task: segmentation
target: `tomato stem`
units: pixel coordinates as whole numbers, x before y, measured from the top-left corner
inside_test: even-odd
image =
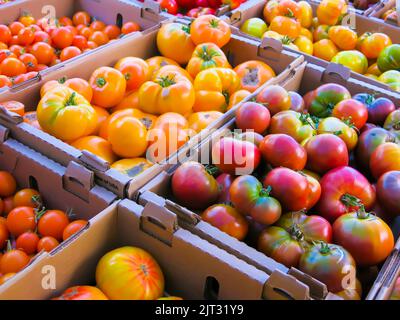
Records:
[[[298,224],[293,224],[288,231],[292,237],[298,241],[304,241],[304,235],[301,229]]]
[[[260,197],[269,197],[272,190],[272,187],[271,186],[267,186],[266,188],[261,189],[259,196],[260,194]]]
[[[101,88],[105,86],[106,85],[106,81],[105,79],[101,77],[101,78],[96,79],[96,84]]]
[[[357,217],[360,219],[365,219],[369,218],[370,214],[367,212],[366,211],[364,206],[362,204],[359,209],[357,211]]]
[[[174,76],[168,77],[170,76],[165,76],[167,77],[160,77],[157,82],[161,87],[165,88],[173,85],[176,84],[175,79],[174,81]]]
[[[219,174],[219,170],[216,166],[212,165],[206,165],[204,166],[207,173],[213,176],[217,174],[218,172]]]
[[[362,204],[361,200],[354,196],[350,194],[346,193],[341,198],[341,202],[347,207],[358,207],[362,206]]]
[[[219,21],[216,19],[211,19],[210,22],[210,26],[213,28],[218,28],[219,25]]]
[[[331,250],[329,246],[330,245],[322,241],[319,243],[321,244],[320,253],[326,255],[324,254],[328,254],[332,251]]]
[[[76,97],[76,92],[72,92],[72,93],[68,98],[65,104],[65,106],[71,106],[76,105],[75,99]]]

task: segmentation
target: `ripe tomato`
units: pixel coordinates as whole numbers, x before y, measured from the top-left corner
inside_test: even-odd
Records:
[[[11,30],[6,25],[2,24],[1,26],[0,24],[0,42],[7,44],[10,42],[12,35]]]
[[[53,250],[57,247],[58,247],[59,243],[55,238],[51,237],[42,237],[38,243],[37,248],[37,252],[39,253],[43,251],[47,252],[51,252]]]
[[[24,63],[28,72],[31,71],[35,70],[38,64],[37,58],[34,55],[27,53],[28,54],[24,54],[19,57],[19,60]]]
[[[102,159],[110,164],[112,164],[117,160],[117,156],[113,153],[111,143],[103,138],[95,136],[86,136],[75,141],[70,145],[80,150],[85,150],[90,152]]]
[[[350,167],[343,166],[332,170],[325,174],[320,182],[322,190],[322,194],[320,200],[317,205],[317,212],[329,221],[333,223],[336,219],[352,210],[356,210],[363,204],[367,210],[372,208],[376,199],[376,194],[374,189],[366,178],[356,170]]]
[[[371,172],[376,179],[378,179],[387,172],[394,170],[400,170],[400,147],[398,144],[389,142],[382,144],[375,149],[372,154],[370,160],[370,166]]]
[[[16,273],[9,273],[7,274],[6,274],[0,277],[0,285],[2,285],[16,275]]]
[[[109,40],[118,39],[121,34],[121,30],[118,26],[114,25],[107,25],[105,29],[103,31],[107,36]]]
[[[121,29],[122,34],[126,35],[131,33],[136,32],[141,30],[140,26],[136,23],[132,22],[127,22],[125,23],[124,23]]]
[[[14,208],[13,197],[11,196],[9,197],[3,198],[3,212],[2,212],[4,216],[7,216]]]
[[[351,70],[355,72],[363,74],[367,71],[368,65],[368,61],[366,57],[360,52],[356,50],[348,50],[350,51],[345,51],[339,52],[336,56],[332,58],[331,62],[341,64],[347,67]]]
[[[73,16],[73,18],[72,20],[74,25],[76,26],[80,25],[84,25],[88,26],[89,25],[91,21],[91,17],[90,16],[87,12],[83,11],[78,11],[80,12],[76,12]]]
[[[296,39],[300,34],[301,30],[301,25],[299,21],[295,19],[284,16],[276,16],[272,21],[269,27],[271,31],[274,31],[282,35],[285,35],[292,39]]]
[[[13,21],[9,26],[9,28],[13,36],[18,35],[18,34],[21,30],[25,28],[25,25],[18,21]]]
[[[235,179],[230,188],[230,198],[235,208],[243,215],[251,216],[253,220],[264,225],[272,225],[280,218],[282,211],[280,203],[274,198],[270,196],[271,188],[264,189],[261,183],[254,176],[246,175]]]
[[[179,64],[173,60],[160,56],[155,56],[153,57],[146,60],[146,61],[150,69],[150,73],[153,77],[155,73],[156,73],[163,67],[167,65],[173,65],[179,67]]]
[[[88,40],[83,36],[81,35],[75,35],[72,44],[72,46],[79,48],[82,51],[89,48],[88,44]]]
[[[294,44],[300,51],[310,55],[313,55],[313,51],[314,49],[312,40],[311,40],[304,36],[300,35],[299,35],[297,39],[293,42]]]
[[[99,288],[104,292],[106,296],[113,300],[152,300],[160,298],[164,292],[164,276],[158,264],[150,254],[141,249],[133,247],[124,247],[112,251],[103,256],[98,263],[96,270],[96,281]]]
[[[392,41],[391,41],[390,37],[383,33],[371,33],[367,32],[360,37],[358,41],[357,48],[369,59],[377,59],[382,51],[388,46],[392,45]]]
[[[12,251],[7,251],[2,257],[0,261],[0,270],[1,274],[17,273],[27,266],[29,264],[30,260],[29,256],[24,252],[20,250],[10,250]]]
[[[329,38],[339,49],[344,50],[352,50],[356,48],[357,42],[358,37],[356,32],[355,32],[348,27],[346,26],[333,26],[329,28],[328,34]]]
[[[243,240],[246,236],[248,231],[248,223],[245,217],[240,214],[236,209],[231,206],[222,204],[218,204],[210,207],[201,214],[202,220],[208,223],[231,236],[239,240]]]
[[[105,29],[106,25],[105,23],[99,20],[94,19],[92,23],[90,24],[90,28],[95,31],[103,31]]]
[[[36,220],[35,218],[36,214],[33,208],[29,207],[20,207],[14,209],[8,214],[7,219],[7,227],[11,234],[17,237],[22,234],[28,231],[34,231],[36,227]]]
[[[88,27],[84,27],[80,30],[79,35],[85,36],[84,37],[87,39],[91,38],[90,37],[94,32],[93,30]]]
[[[252,93],[260,87],[265,83],[272,78],[276,76],[275,72],[270,66],[265,63],[259,61],[251,60],[253,61],[248,61],[237,66],[234,70],[238,75],[241,80],[241,88],[248,91],[252,92]]]
[[[64,85],[68,87],[81,95],[89,102],[91,102],[93,95],[93,91],[90,85],[86,80],[79,78],[72,78],[65,81]],[[56,86],[55,82],[54,85]]]
[[[37,208],[41,206],[42,202],[40,194],[37,190],[31,189],[22,189],[15,194],[13,199],[15,208],[16,207],[28,207]]]
[[[366,123],[368,119],[368,110],[365,104],[361,103],[361,102],[354,99],[348,99],[340,102],[335,106],[332,112],[332,116],[342,120],[347,120],[358,129],[361,129]]]
[[[320,2],[317,8],[317,15],[319,24],[324,24],[332,26],[336,25],[342,15],[347,12],[347,4],[345,0],[324,0]]]
[[[193,113],[188,119],[188,127],[198,133],[205,129],[214,122],[223,116],[223,113],[216,111],[210,111],[208,112],[201,112]]]
[[[249,91],[245,90],[238,90],[232,94],[229,100],[228,109],[226,110],[230,110],[234,108],[235,107],[246,98],[250,96],[251,94]]]
[[[25,46],[25,47],[30,45],[34,42],[35,36],[34,32],[31,27],[27,27],[22,29],[21,29],[19,33],[18,34],[18,41],[21,46]]]
[[[29,231],[22,234],[17,238],[16,243],[16,249],[18,249],[23,251],[28,255],[32,255],[36,253],[38,243],[40,239],[38,235],[31,231]]]
[[[69,219],[67,215],[63,212],[59,210],[48,210],[44,215],[40,217],[38,224],[38,232],[44,237],[49,236],[54,238],[60,241],[63,239],[63,230],[67,227],[69,223]]]
[[[311,27],[312,23],[313,15],[312,7],[311,6],[308,2],[304,1],[299,1],[297,4],[299,8],[300,7],[301,14],[299,14],[299,17],[302,27],[307,29]]]
[[[0,249],[2,249],[4,248],[6,244],[8,239],[9,239],[9,232],[5,223],[0,223]]]
[[[51,35],[52,37],[52,43],[55,48],[59,49],[63,49],[72,45],[74,35],[69,28],[65,27],[61,27],[54,30]]]
[[[267,108],[260,104],[252,102],[249,102],[242,104],[236,112],[236,124],[238,128],[244,131],[251,130],[257,133],[263,134],[268,128],[270,123],[271,116],[269,111]]]
[[[374,124],[382,126],[387,118],[391,112],[393,112],[396,108],[393,102],[389,99],[384,97],[376,98],[372,95],[368,94],[358,94],[354,96],[354,99],[359,101],[367,106],[368,110],[368,122]]]
[[[371,266],[376,265],[384,261],[390,254],[394,247],[394,237],[392,231],[386,223],[375,215],[366,212],[362,206],[358,212],[354,212],[343,215],[337,219],[333,225],[333,232],[334,242],[342,246],[350,252],[359,266]]]
[[[109,300],[104,294],[102,291],[95,287],[89,286],[77,286],[69,288],[62,293],[61,296],[51,299],[54,300],[66,300],[70,301],[81,300],[89,301],[100,300]]]
[[[7,87],[11,87],[13,84],[9,77],[2,75],[0,75],[0,88]]]
[[[3,49],[1,50],[0,51],[0,63],[4,61],[7,58],[17,58],[17,55],[15,53],[8,49]]]
[[[124,76],[127,82],[127,90],[129,91],[138,90],[142,84],[151,79],[150,69],[147,63],[143,60],[139,58],[133,57],[128,57],[122,59],[118,61],[114,68],[120,71]]]
[[[5,171],[0,171],[0,197],[5,198],[3,197],[8,197],[14,194],[16,190],[16,182],[13,176],[9,173]]]
[[[93,96],[92,103],[98,106],[106,108],[110,108],[115,106],[123,100],[125,94],[126,88],[126,81],[124,75],[119,71],[115,69],[108,67],[101,67],[94,71],[91,77],[89,82],[93,90]]]
[[[197,45],[210,42],[215,44],[221,48],[229,42],[231,37],[231,30],[229,25],[224,21],[218,18],[213,15],[203,15],[194,20],[190,28],[190,32],[193,42]]]
[[[330,62],[334,56],[335,57],[338,54],[339,50],[336,46],[331,40],[327,39],[322,39],[314,43],[313,48],[313,55],[319,58]]]
[[[89,38],[88,40],[95,43],[99,46],[101,46],[107,44],[110,40],[106,34],[104,32],[100,31],[95,31]]]
[[[177,0],[158,0],[156,1],[160,4],[160,8],[164,11],[168,12],[169,14],[176,15],[178,12],[178,5],[176,1]]]
[[[288,92],[291,100],[291,106],[290,110],[297,112],[304,113],[306,112],[305,107],[305,103],[303,98],[299,93],[292,91],[290,91]]]
[[[63,241],[65,241],[77,233],[88,225],[88,221],[84,220],[77,220],[68,224],[68,226],[64,229],[63,234]]]
[[[27,69],[23,62],[15,58],[6,58],[0,65],[0,72],[4,75],[10,77],[14,77],[23,74],[27,72]]]
[[[333,293],[340,292],[349,288],[343,287],[348,270],[356,270],[356,264],[351,254],[342,247],[337,245],[323,243],[315,245],[305,251],[299,262],[299,269],[309,275],[327,285],[328,290]]]
[[[256,99],[257,103],[265,104],[272,115],[274,115],[282,111],[289,110],[291,106],[291,100],[289,94],[285,89],[280,86],[276,85],[268,86],[259,93]]]
[[[379,179],[376,187],[378,200],[390,215],[390,216],[394,218],[400,215],[400,204],[398,200],[400,196],[400,171],[389,171],[381,176]]]
[[[70,46],[65,48],[61,51],[60,58],[60,60],[63,61],[69,60],[82,54],[82,52],[78,47]]]
[[[30,53],[34,55],[37,59],[39,64],[49,65],[51,62],[55,54],[54,50],[48,43],[42,42],[36,42],[31,48]]]
[[[352,151],[357,145],[358,140],[358,136],[356,130],[351,127],[341,120],[337,118],[333,117],[329,117],[324,119],[319,123],[317,131],[319,135],[323,134],[327,134],[331,133],[331,134],[335,135],[344,141],[347,147],[348,151]]]

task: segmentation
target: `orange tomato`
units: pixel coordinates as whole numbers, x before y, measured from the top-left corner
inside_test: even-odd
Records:
[[[46,236],[46,237],[41,238],[37,246],[37,252],[43,252],[41,251],[50,252],[57,247],[58,247],[59,243],[56,238]]]
[[[7,101],[5,102],[0,102],[0,106],[4,107],[7,110],[11,112],[13,112],[21,116],[24,116],[25,110],[25,105],[17,101]]]
[[[328,33],[329,39],[333,41],[333,42],[339,49],[344,50],[352,50],[356,48],[357,42],[358,37],[356,32],[345,26],[332,26],[331,28],[330,26]]]
[[[19,58],[20,61],[23,62],[26,67],[28,72],[35,70],[38,64],[37,58],[33,55],[29,53],[22,54]]]
[[[38,222],[38,231],[43,237],[50,236],[61,242],[64,229],[68,226],[70,222],[68,217],[66,213],[62,211],[58,210],[47,210],[40,218]]]
[[[166,58],[162,56],[156,56],[146,60],[147,63],[149,67],[151,75],[153,76],[159,70],[163,67],[167,65],[174,65],[179,67],[179,64],[173,60],[171,59]]]
[[[104,30],[106,26],[105,23],[99,20],[95,20],[90,24],[90,28],[95,31],[102,31]]]
[[[13,202],[15,207],[29,207],[36,208],[41,205],[41,199],[40,194],[37,190],[31,189],[23,189],[19,191],[14,195],[14,197]]]
[[[319,41],[323,39],[329,39],[329,35],[328,34],[330,27],[331,26],[325,25],[319,25],[314,29],[313,34],[313,40],[315,41]]]
[[[18,35],[18,34],[21,30],[25,28],[25,25],[20,22],[17,21],[13,21],[9,26],[10,31],[13,36]]]
[[[52,44],[55,48],[59,49],[63,49],[68,47],[71,46],[73,41],[74,35],[69,28],[65,27],[61,27],[54,30],[51,35],[52,37]]]
[[[100,46],[107,44],[110,40],[106,34],[104,32],[100,31],[96,31],[89,37],[89,41],[96,43],[99,47]]]
[[[224,21],[219,18],[212,15],[202,15],[193,21],[190,27],[190,32],[193,42],[197,45],[210,42],[215,44],[221,48],[229,42],[231,37],[231,30],[229,25]]]
[[[92,50],[98,47],[98,46],[95,42],[91,41],[88,41],[88,49],[85,50]]]
[[[200,133],[203,129],[205,129],[212,123],[223,116],[223,113],[216,111],[211,111],[207,112],[200,112],[194,113],[190,116],[188,120],[189,124],[189,128],[193,129],[196,133]]]
[[[128,22],[124,24],[123,25],[121,29],[122,34],[126,35],[131,33],[136,32],[141,30],[140,26],[136,23],[132,22]]]
[[[54,89],[57,87],[61,86],[65,83],[65,79],[61,79],[61,81],[53,80],[46,82],[41,88],[40,92],[40,96],[43,97],[45,94]]]
[[[366,33],[360,37],[358,42],[357,47],[368,59],[374,59],[378,58],[381,52],[388,46],[392,44],[390,37],[383,33]]]
[[[80,30],[79,34],[83,36],[87,39],[91,38],[90,37],[94,32],[93,30],[88,27],[85,27]]]
[[[9,50],[16,56],[14,57],[19,57],[26,52],[25,48],[21,46],[16,44],[17,45],[11,45],[9,48]]]
[[[63,61],[69,60],[75,57],[80,55],[82,52],[78,47],[70,46],[71,47],[64,48],[61,52],[60,56],[60,60]]]
[[[93,106],[92,104],[92,106],[95,111],[97,115],[97,126],[93,133],[93,134],[97,135],[99,132],[101,128],[104,123],[108,119],[110,115],[108,111],[105,109],[101,107]]]
[[[0,285],[2,285],[6,282],[12,278],[17,274],[15,273],[9,273],[7,274],[6,274],[0,277]]]
[[[301,30],[301,26],[300,22],[292,18],[287,17],[283,16],[276,16],[272,21],[270,25],[270,30],[278,33],[282,35],[285,35],[292,39],[293,39],[297,38],[300,34]]]
[[[153,165],[151,162],[144,158],[134,158],[132,159],[123,159],[115,162],[111,167],[111,168],[116,170],[132,178],[137,176],[143,172],[148,169]]]
[[[301,28],[300,35],[300,36],[304,36],[310,40],[310,41],[314,41],[313,37],[313,33],[308,29],[304,28]]]
[[[116,69],[120,71],[124,75],[126,82],[127,90],[131,91],[139,89],[142,84],[151,79],[150,69],[146,62],[143,59],[134,57],[127,57],[118,61],[114,67]]]
[[[0,171],[0,197],[2,197],[2,198],[11,196],[15,193],[16,189],[17,186],[16,181],[13,176],[9,173],[5,171]]]
[[[64,229],[63,234],[63,241],[65,241],[77,233],[88,225],[88,221],[84,220],[77,220],[72,222]]]
[[[114,25],[108,25],[103,31],[107,36],[110,40],[116,39],[119,38],[120,34],[121,34],[121,30],[118,26]]]
[[[11,87],[13,84],[9,77],[2,75],[0,75],[0,88],[7,87]]]
[[[270,66],[265,63],[261,61],[252,60],[243,63],[237,66],[234,70],[239,77],[241,82],[241,88],[250,92],[254,92],[261,86],[272,78],[276,76],[275,72]]]
[[[15,58],[6,58],[0,65],[0,70],[1,74],[2,74],[9,77],[13,77],[26,73],[27,71],[26,67],[23,62]]]
[[[93,91],[90,85],[86,80],[79,78],[71,78],[64,83],[64,85],[70,88],[81,95],[89,102],[91,102],[93,95]]]
[[[367,70],[366,74],[374,75],[375,76],[379,77],[382,73],[379,69],[377,63],[373,63],[372,66],[371,64]]]
[[[73,24],[72,20],[68,17],[64,16],[65,17],[62,17],[58,19],[58,23],[62,26],[73,26]]]
[[[3,210],[2,214],[5,216],[6,216],[14,209],[13,196],[8,196],[10,197],[3,198]]]
[[[114,108],[111,110],[114,112],[125,109],[139,109],[139,91],[135,91],[126,95],[120,103]]]
[[[77,286],[69,288],[63,292],[61,296],[51,299],[54,300],[62,300],[75,301],[84,300],[88,301],[103,300],[109,300],[104,294],[102,291],[95,287],[89,286]]]
[[[29,256],[24,252],[20,250],[10,250],[12,251],[7,251],[2,257],[0,261],[0,272],[3,274],[16,273],[20,271],[26,267],[29,264],[30,260]]]
[[[93,90],[93,97],[92,101],[95,105],[106,108],[110,108],[116,106],[124,99],[127,84],[124,75],[119,71],[115,69],[108,67],[101,67],[96,70],[92,75],[89,82]]]
[[[80,35],[75,35],[72,44],[72,46],[78,47],[80,50],[84,50],[88,48],[88,42],[86,38],[84,36]]]
[[[91,21],[91,17],[90,16],[87,12],[83,11],[79,11],[73,15],[73,19],[72,20],[74,25],[76,26],[80,25],[84,25],[88,26],[89,25]]]
[[[116,155],[113,153],[111,145],[108,141],[100,137],[94,136],[89,136],[78,139],[70,145],[80,150],[85,150],[92,153],[110,164],[114,163],[117,159]]]
[[[23,24],[23,25],[27,27],[35,23],[36,21],[34,17],[32,15],[28,14],[24,14],[19,17],[18,21]]]
[[[11,31],[7,25],[1,24],[0,27],[0,42],[5,43],[3,44],[8,44],[11,39],[12,35]]]
[[[40,42],[44,42],[50,44],[51,44],[51,38],[49,34],[43,31],[37,31],[36,30],[35,35],[34,43]]]
[[[7,228],[6,224],[2,223],[0,225],[0,249],[3,249],[5,247],[6,243],[9,238],[9,232]]]
[[[330,62],[335,55],[339,52],[339,50],[336,46],[331,40],[327,39],[323,39],[319,41],[314,43],[313,48],[313,55],[319,58]]]
[[[30,255],[35,254],[37,249],[37,245],[39,241],[39,236],[35,233],[31,231],[25,232],[27,233],[22,234],[17,238],[16,243],[16,248],[23,251],[27,254]]]
[[[55,54],[54,49],[47,43],[43,42],[39,42],[34,44],[31,48],[30,53],[32,53],[37,59],[39,64],[49,65],[51,62]]]
[[[21,29],[19,33],[18,34],[18,41],[21,46],[28,46],[33,43],[35,38],[34,31],[29,27],[24,27],[26,28]]]
[[[242,101],[246,98],[251,95],[251,92],[250,92],[246,90],[239,90],[232,94],[229,102],[228,109],[229,110],[231,109]]]
[[[341,16],[347,12],[347,4],[345,0],[322,0],[317,8],[317,17],[320,24],[324,24],[332,26],[337,24]]]
[[[312,8],[310,4],[308,2],[304,1],[300,1],[297,4],[300,8],[301,13],[300,17],[300,21],[303,28],[310,28],[312,24],[313,14]]]
[[[297,20],[301,20],[303,15],[302,9],[298,3],[292,0],[280,0],[277,6],[277,11],[279,16],[285,16],[289,17],[294,18]]]

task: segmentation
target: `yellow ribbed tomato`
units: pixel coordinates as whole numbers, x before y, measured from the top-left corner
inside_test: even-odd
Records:
[[[310,55],[313,55],[313,42],[309,39],[307,37],[303,36],[300,35],[294,42],[294,44],[298,47],[300,51]]]
[[[210,111],[208,112],[198,112],[194,113],[190,116],[188,120],[189,122],[189,128],[192,129],[198,133],[205,129],[212,123],[218,119],[223,116],[223,113],[216,111]]]

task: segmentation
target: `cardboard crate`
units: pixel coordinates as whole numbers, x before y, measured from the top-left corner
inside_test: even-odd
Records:
[[[397,7],[397,14],[398,18],[397,21],[395,20],[390,19],[386,21],[384,21],[381,17],[384,13],[391,9],[396,8],[396,0],[382,0],[375,5],[376,6],[371,7],[369,12],[368,13],[368,17],[369,17],[373,20],[378,20],[378,21],[387,23],[396,27],[400,30],[400,6]]]
[[[122,198],[126,196],[131,198],[137,190],[163,170],[165,164],[157,164],[133,179],[111,168],[109,164],[88,152],[82,152],[48,134],[36,129],[24,122],[22,118],[16,115],[0,109],[0,123],[10,129],[12,135],[36,150],[65,165],[72,161],[80,163],[96,173],[96,182],[110,190]],[[146,59],[158,55],[156,41],[158,29],[152,29],[134,35],[120,42],[112,43],[102,50],[94,51],[84,59],[79,59],[58,65],[50,72],[43,73],[40,79],[34,79],[26,86],[17,90],[11,90],[0,95],[0,102],[12,100],[19,101],[25,104],[27,110],[35,110],[40,98],[40,87],[48,81],[63,78],[81,77],[88,80],[94,70],[101,66],[112,66],[120,59],[127,56],[134,56]],[[290,68],[301,63],[304,59],[301,55],[283,50],[270,55],[270,50],[265,48],[257,42],[237,36],[233,36],[230,42],[223,48],[233,66],[246,61],[255,59],[264,61],[272,67],[277,74],[284,73]],[[201,134],[189,141],[189,146],[195,145],[205,137]],[[213,126],[220,126],[220,121],[217,121]]]
[[[355,26],[355,30],[359,36],[366,32],[382,32],[387,34],[392,39],[393,43],[400,43],[399,28],[393,25],[387,24],[383,20],[362,15],[353,12],[347,20],[351,27]],[[225,16],[225,20],[235,27],[236,34],[249,38],[254,39],[260,42],[262,40],[246,34],[239,30],[243,23],[250,18],[255,17],[263,18],[263,9],[268,0],[250,0],[247,5],[235,10],[230,14]],[[387,84],[378,81],[355,72],[351,71],[346,67],[340,65],[343,69],[348,69],[352,78],[371,84],[378,87],[393,91]],[[303,53],[300,54],[304,55],[306,61],[326,68],[330,65],[334,65],[334,64],[314,56]],[[314,17],[318,4],[319,3],[313,1],[309,1],[314,11]],[[294,52],[300,52],[290,48],[286,49]],[[278,42],[280,41],[276,40],[274,41]]]
[[[179,161],[178,165],[171,165],[169,169],[152,180],[137,193],[136,200],[141,204],[151,203],[167,210],[171,210],[178,215],[181,226],[243,260],[270,274],[275,270],[279,270],[295,277],[309,286],[311,296],[316,299],[324,299],[328,294],[326,286],[307,275],[294,268],[289,269],[244,243],[233,238],[207,223],[202,221],[199,215],[175,203],[171,191],[170,185],[173,174],[181,163],[192,160],[198,161],[211,154],[212,143],[233,130],[236,120],[232,118],[208,139],[200,144],[197,149],[187,150],[177,155]],[[295,91],[304,94],[315,89],[322,84],[332,82],[335,78],[334,74],[321,67],[305,63],[293,69],[289,76],[278,76],[273,83],[282,86],[288,90]],[[360,82],[351,78],[344,84],[352,94],[365,92],[370,93],[378,93],[378,88]],[[385,92],[381,91],[377,95],[387,97],[400,103],[400,95],[389,91]],[[391,269],[384,266],[378,278],[382,280],[375,287],[386,280],[385,274]]]
[[[135,246],[146,250],[158,261],[165,277],[167,294],[188,299],[254,300],[261,299],[302,299],[308,296],[308,287],[292,277],[288,278],[277,270],[272,276],[261,271],[182,228],[177,227],[177,217],[171,212],[159,210],[150,204],[143,207],[129,200],[124,200],[110,206],[90,221],[90,225],[68,241],[60,248],[50,253],[43,253],[35,263],[4,284],[0,289],[0,300],[30,300],[49,299],[59,295],[69,287],[77,285],[95,285],[95,272],[96,266],[101,257],[112,249],[124,246]],[[50,288],[43,286],[44,280],[50,273],[55,275],[55,282]]]

